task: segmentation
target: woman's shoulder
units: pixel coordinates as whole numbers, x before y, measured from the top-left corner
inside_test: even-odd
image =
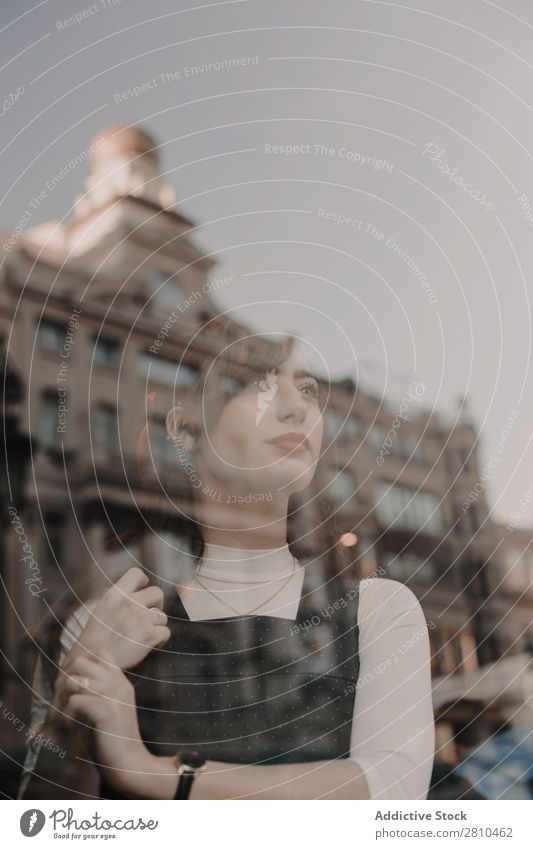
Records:
[[[405,621],[407,616],[410,621],[425,621],[423,611],[415,594],[404,584],[388,578],[375,577],[361,580],[359,591],[360,595],[359,608],[360,618],[366,617],[372,619],[376,618],[380,620],[395,620],[401,618]]]

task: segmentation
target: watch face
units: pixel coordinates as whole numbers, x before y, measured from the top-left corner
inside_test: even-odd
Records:
[[[178,758],[180,764],[187,766],[193,769],[198,769],[205,765],[205,759],[199,752],[190,750],[186,750],[179,753]]]

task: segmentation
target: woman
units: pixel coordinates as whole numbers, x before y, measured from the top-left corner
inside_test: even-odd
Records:
[[[190,549],[196,563],[192,574],[154,587],[142,570],[132,569],[98,600],[80,608],[62,631],[60,665],[47,719],[66,728],[89,728],[84,744],[99,781],[87,782],[85,794],[111,798],[174,798],[178,787],[177,752],[195,749],[207,762],[193,782],[191,799],[254,798],[423,799],[429,786],[433,753],[433,728],[427,631],[423,614],[413,594],[401,584],[380,578],[358,582],[342,559],[330,516],[322,512],[323,387],[290,341],[279,346],[265,340],[234,340],[228,324],[217,322],[203,333],[208,350],[197,390],[180,399],[167,414],[167,433],[176,451],[176,464],[193,492],[188,519],[193,532]],[[29,758],[20,796],[33,799],[44,754],[42,749],[35,765]],[[68,796],[66,764],[51,781]]]

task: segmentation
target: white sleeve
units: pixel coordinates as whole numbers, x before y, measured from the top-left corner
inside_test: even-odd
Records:
[[[360,669],[353,715],[350,757],[358,763],[366,778],[371,799],[425,799],[429,788],[434,752],[434,726],[431,687],[429,642],[425,617],[415,595],[404,585],[394,581],[378,578],[361,582],[358,614]]]
[[[65,657],[78,639],[86,625],[91,611],[97,603],[99,599],[92,599],[85,604],[79,607],[67,620],[62,630],[60,638],[60,643],[59,666],[61,666]]]

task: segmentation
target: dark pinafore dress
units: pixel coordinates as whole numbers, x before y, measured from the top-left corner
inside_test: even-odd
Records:
[[[176,591],[164,606],[172,636],[163,648],[153,650],[136,670],[127,673],[135,688],[140,731],[147,748],[155,755],[168,756],[183,748],[201,751],[207,759],[243,764],[282,764],[348,757],[356,686],[359,672],[358,635],[358,581],[335,578],[317,584],[312,567],[307,567],[296,621],[257,615],[191,622]],[[119,798],[113,789],[102,782],[101,798]]]

